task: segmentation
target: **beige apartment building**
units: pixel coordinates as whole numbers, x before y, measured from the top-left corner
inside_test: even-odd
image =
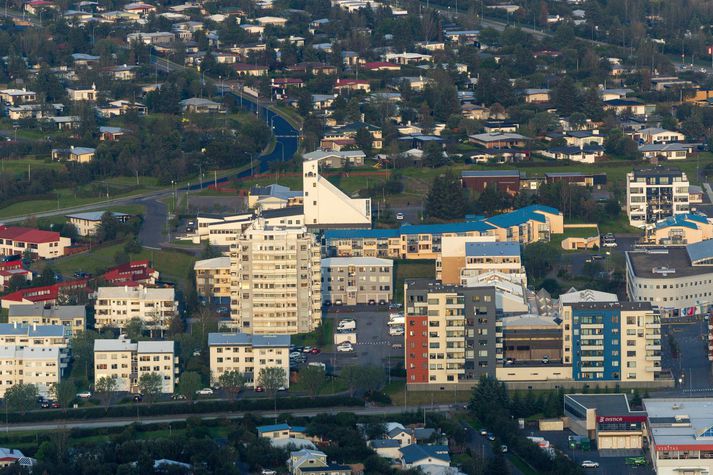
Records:
[[[117,383],[117,391],[138,392],[138,384],[142,375],[154,373],[160,375],[162,379],[161,393],[173,393],[178,371],[178,358],[175,354],[173,341],[141,341],[134,343],[127,339],[121,338],[115,340],[111,339],[99,339],[94,341],[94,358],[95,382],[103,377],[111,378],[115,376]]]
[[[513,242],[482,242],[483,238],[471,237],[444,237],[442,251],[436,262],[436,278],[445,284],[470,286],[470,281],[476,280],[478,276],[486,273],[495,272],[506,275],[511,281],[526,285],[527,281],[521,257],[520,244]]]
[[[39,304],[10,305],[8,312],[8,323],[22,325],[60,325],[64,327],[65,332],[75,336],[86,329],[86,307],[82,305],[54,305],[37,303]]]
[[[244,333],[209,333],[208,340],[210,359],[211,383],[216,384],[221,375],[226,372],[236,371],[244,375],[249,386],[256,386],[261,369],[275,367],[281,368],[285,371],[286,379],[284,383],[285,388],[289,387],[289,353],[290,339],[289,335],[252,335]]]
[[[230,257],[225,256],[197,261],[194,265],[196,284],[196,289],[199,297],[213,303],[225,304],[229,304],[230,300],[230,288],[231,284],[230,265]]]
[[[321,319],[321,295],[320,248],[313,234],[304,229],[260,228],[256,223],[243,233],[231,247],[230,253],[231,265],[231,318],[242,332],[257,334],[293,334],[310,332],[319,326]]]
[[[60,375],[67,366],[69,359],[69,337],[63,326],[57,325],[25,325],[14,323],[7,323],[5,324],[0,324],[0,346],[15,346],[20,349],[31,348],[56,348],[59,353],[59,363]]]
[[[140,319],[148,329],[156,329],[165,330],[178,311],[178,304],[175,298],[175,292],[173,288],[148,288],[141,286],[132,287],[125,286],[121,287],[98,287],[95,308],[95,320],[97,329],[110,328],[116,328],[123,329],[134,318]]]
[[[322,300],[325,304],[348,305],[383,303],[390,302],[393,295],[393,260],[365,257],[350,257],[348,258],[326,258],[321,260],[322,290]]]
[[[93,212],[78,213],[65,216],[70,224],[74,225],[77,231],[80,236],[87,236],[94,235],[100,226],[105,211],[91,211]],[[111,214],[118,222],[125,223],[131,218],[131,215],[117,212],[111,212]]]
[[[59,232],[41,230],[15,226],[10,226],[0,225],[0,256],[21,255],[28,251],[34,259],[50,259],[63,256],[65,252],[65,248],[71,246],[71,239],[60,236]]]
[[[36,386],[40,395],[47,397],[52,386],[60,381],[61,370],[60,365],[60,350],[56,347],[21,347],[14,345],[0,346],[0,397],[4,397],[6,391],[16,384],[32,384]]]

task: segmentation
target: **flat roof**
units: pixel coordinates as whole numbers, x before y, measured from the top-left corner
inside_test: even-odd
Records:
[[[692,450],[694,446],[705,446],[705,450],[713,450],[713,440],[709,435],[713,429],[713,398],[662,398],[660,399],[644,399],[643,404],[646,410],[655,446],[663,450]]]
[[[201,260],[195,262],[194,266],[194,270],[212,270],[230,268],[230,257],[224,256],[219,257]]]
[[[140,353],[174,353],[174,341],[139,341],[137,344],[137,351]]]
[[[520,256],[520,244],[515,242],[465,242],[465,255],[468,256],[478,257],[497,256]]]
[[[647,251],[627,251],[626,255],[633,273],[637,278],[658,279],[671,279],[709,274],[713,274],[713,267],[707,266],[692,266],[688,253],[685,248],[676,248],[672,247],[665,249],[656,249],[655,252]]]
[[[254,347],[289,347],[290,343],[290,335],[254,335],[243,333],[209,333],[208,338],[208,346],[225,345],[250,345]]]
[[[34,304],[29,304],[9,305],[8,317],[24,317],[37,316],[48,317],[65,318],[86,317],[86,308],[82,305],[71,305],[51,306],[48,308],[43,303],[36,303]]]
[[[651,310],[652,306],[650,302],[576,302],[569,305],[575,310],[598,310],[617,309],[626,311],[627,310]]]
[[[644,411],[631,411],[626,394],[567,394],[564,398],[568,398],[580,406],[585,409],[596,409],[598,416],[627,415],[633,412],[641,413]]]
[[[325,258],[321,259],[321,268],[331,267],[352,266],[386,266],[393,267],[393,260],[371,257],[333,257],[331,258]]]

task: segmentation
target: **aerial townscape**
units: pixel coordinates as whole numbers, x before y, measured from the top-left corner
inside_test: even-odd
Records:
[[[0,475],[204,475],[713,475],[713,87],[713,9],[708,1],[660,0],[7,0],[0,4]]]

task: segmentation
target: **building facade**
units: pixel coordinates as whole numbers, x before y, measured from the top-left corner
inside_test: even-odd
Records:
[[[633,411],[625,394],[565,394],[564,399],[564,415],[569,419],[569,428],[578,435],[586,437],[592,441],[596,441],[596,447],[599,451],[618,450],[639,450],[643,448],[645,439],[647,435],[645,427],[646,415],[645,411]]]
[[[178,358],[175,354],[174,341],[141,341],[134,343],[124,338],[117,339],[98,339],[94,341],[94,357],[95,383],[103,377],[116,379],[117,385],[116,391],[138,392],[141,377],[146,374],[158,374],[161,378],[161,392],[170,394],[174,392],[176,377],[178,370]]]
[[[209,333],[208,342],[210,357],[211,384],[218,383],[220,376],[227,372],[235,371],[245,376],[248,385],[253,387],[259,384],[258,379],[261,370],[274,367],[281,368],[285,371],[284,388],[289,387],[289,365],[290,339],[289,335],[254,335],[243,333]]]
[[[76,227],[77,231],[80,236],[89,236],[95,234],[101,223],[105,211],[93,211],[95,212],[77,213],[79,214],[66,215],[68,222]],[[111,212],[111,214],[118,222],[125,223],[131,218],[131,215],[117,212]]]
[[[491,287],[467,288],[444,285],[437,282],[423,279],[414,279],[405,281],[405,354],[407,377],[407,384],[442,385],[477,382],[481,375],[495,376],[496,364],[502,360],[502,329],[497,317],[495,289]]]
[[[689,182],[686,174],[678,169],[657,167],[649,169],[639,169],[627,174],[627,213],[630,225],[642,228],[668,217],[689,212]]]
[[[563,320],[563,335],[571,337],[563,342],[563,355],[571,360],[573,379],[577,381],[654,381],[661,372],[661,329],[660,316],[657,309],[647,302],[626,302],[616,303],[594,302],[568,304],[571,311],[571,320],[567,315]]]
[[[458,238],[443,238],[443,245],[440,257],[436,262],[436,277],[446,284],[459,285],[468,285],[468,281],[478,277],[479,275],[491,272],[496,272],[507,275],[512,281],[526,284],[527,280],[521,257],[520,244],[512,242],[463,242],[461,246],[449,246],[450,241],[456,241],[455,245],[460,243]]]
[[[125,286],[121,287],[98,287],[95,307],[95,319],[97,328],[115,328],[124,329],[131,320],[136,318],[142,321],[147,328],[153,330],[163,330],[167,329],[172,319],[178,314],[178,304],[175,298],[175,292],[173,288],[149,288],[141,286],[132,287]]]
[[[230,260],[230,256],[223,256],[219,257],[197,261],[194,265],[196,289],[199,297],[200,298],[210,302],[223,305],[230,303],[231,287]]]
[[[60,382],[61,374],[60,349],[56,347],[22,347],[15,345],[0,346],[0,395],[4,397],[5,392],[13,386],[20,383],[36,385],[38,394],[45,397],[49,396],[52,386]]]
[[[40,230],[22,227],[0,225],[0,256],[22,255],[29,252],[34,259],[51,259],[63,256],[65,252],[65,248],[71,246],[71,238],[62,237],[58,232]]]
[[[231,269],[231,318],[241,332],[259,334],[288,334],[307,333],[317,328],[321,321],[321,284],[320,251],[313,234],[304,229],[264,228],[253,226],[242,234],[232,246],[230,251]]]
[[[321,260],[321,276],[322,302],[326,304],[351,305],[386,302],[391,302],[393,294],[393,261],[388,259],[356,257],[348,258],[326,258]]]

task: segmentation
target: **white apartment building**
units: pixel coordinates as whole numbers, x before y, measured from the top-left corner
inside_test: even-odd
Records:
[[[324,303],[340,305],[349,305],[383,303],[390,302],[393,295],[393,260],[370,257],[335,257],[321,259],[322,291],[322,299]]]
[[[14,385],[22,383],[35,385],[40,395],[47,397],[50,393],[52,385],[59,382],[61,374],[60,349],[56,347],[21,347],[14,345],[0,346],[0,397],[4,397],[5,392]]]
[[[314,235],[303,228],[262,228],[256,223],[238,237],[230,249],[231,269],[231,317],[241,332],[257,334],[293,334],[310,332],[319,326],[321,319],[321,298],[320,247]]]
[[[635,170],[627,174],[627,209],[630,225],[641,228],[651,225],[664,218],[689,212],[689,182],[686,174],[680,170],[672,168],[656,167],[657,168]]]
[[[308,160],[306,155],[303,164],[303,184],[304,196],[303,200],[305,224],[311,228],[357,227],[366,228],[371,228],[371,199],[352,199],[319,174],[319,163],[327,157],[319,154]]]
[[[223,373],[231,371],[237,371],[245,376],[249,386],[256,385],[261,369],[275,367],[283,368],[286,376],[284,387],[289,387],[289,355],[290,335],[252,335],[244,333],[210,333],[208,337],[210,360],[211,381],[214,385]]]
[[[35,304],[10,305],[8,312],[8,323],[22,325],[59,325],[64,327],[65,333],[69,336],[76,336],[86,329],[86,307],[82,305],[55,305],[39,303]]]
[[[197,225],[194,232],[189,235],[195,245],[207,240],[211,246],[225,247],[229,247],[235,240],[251,223],[254,217],[253,212],[241,213],[228,215],[206,214],[204,213],[197,216]]]
[[[175,354],[173,341],[141,341],[134,343],[127,339],[120,338],[118,339],[99,339],[94,341],[94,358],[95,382],[103,377],[111,378],[115,376],[117,383],[117,391],[138,392],[138,384],[142,375],[154,373],[160,375],[162,379],[162,393],[173,393],[178,372],[178,358]]]
[[[230,256],[222,256],[214,258],[197,261],[194,265],[194,269],[196,282],[196,289],[199,297],[208,301],[219,304],[229,304],[231,292]]]
[[[81,101],[96,101],[98,98],[98,92],[94,83],[90,88],[74,87],[70,87],[66,88],[67,93],[70,100],[74,102]]]
[[[132,287],[128,286],[121,287],[98,287],[95,308],[95,320],[97,329],[110,328],[116,328],[123,329],[134,318],[140,319],[148,329],[166,329],[178,310],[178,303],[175,299],[175,292],[173,288],[148,288],[141,286]]]

